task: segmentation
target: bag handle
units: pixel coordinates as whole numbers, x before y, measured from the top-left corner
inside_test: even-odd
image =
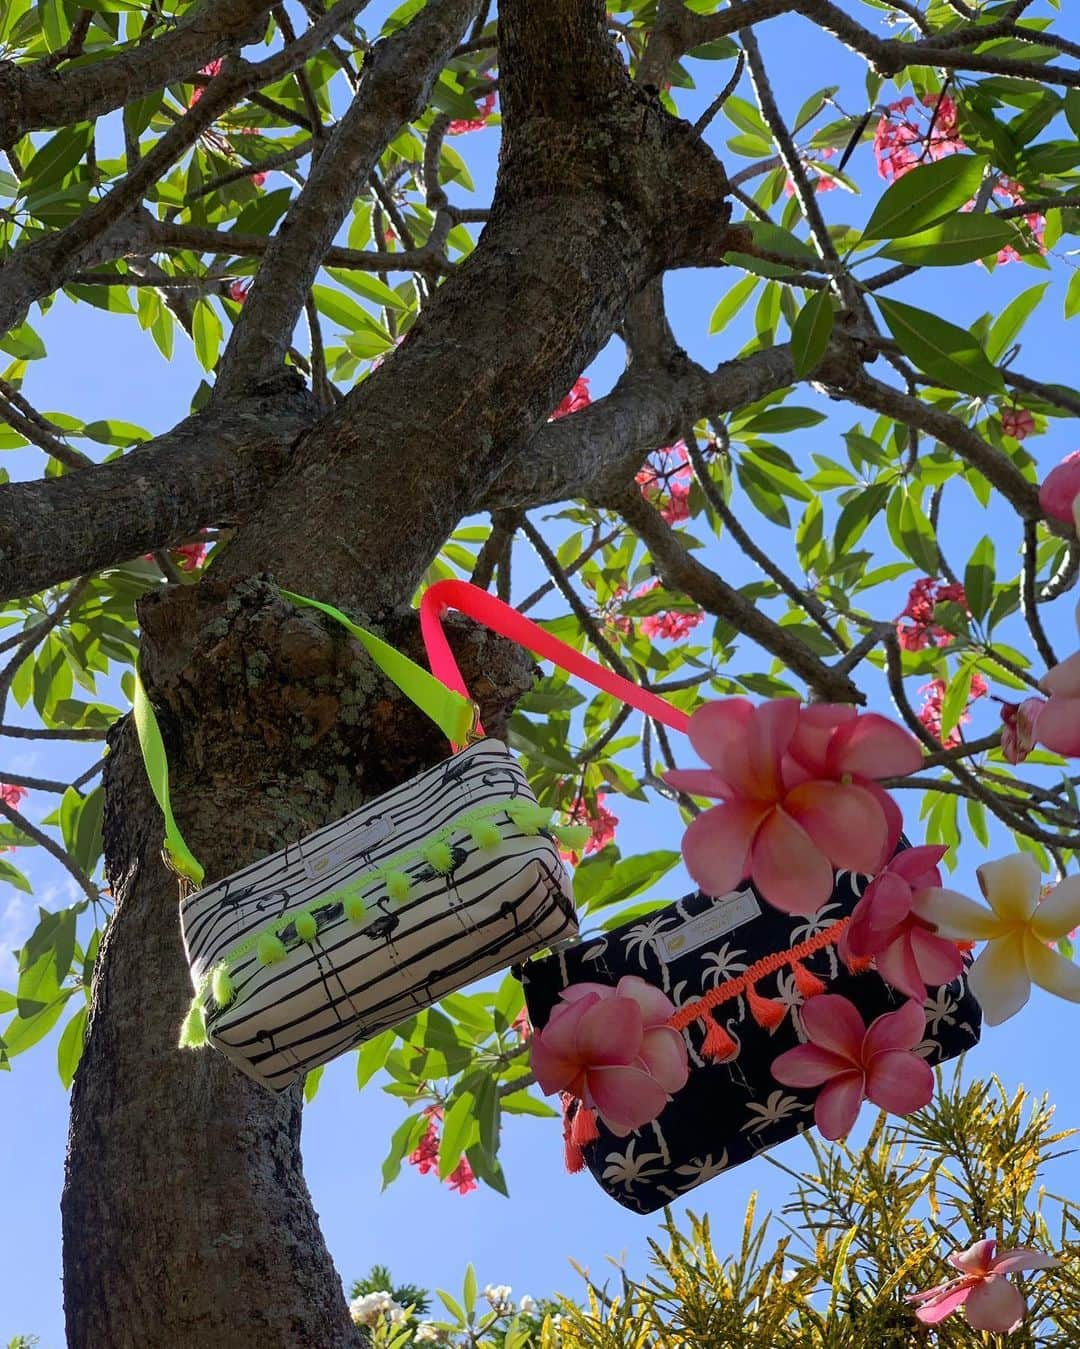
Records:
[[[284,590],[279,594],[296,604],[320,610],[344,626],[364,647],[373,661],[392,683],[437,725],[454,746],[467,743],[479,729],[478,709],[465,692],[449,688],[436,677],[372,633],[356,624],[335,606]],[[133,700],[133,714],[139,743],[150,784],[165,821],[164,857],[170,868],[199,887],[203,883],[205,871],[186,843],[175,820],[171,806],[167,759],[158,721],[136,667]]]
[[[558,665],[675,730],[686,733],[690,715],[679,710],[662,698],[607,669],[549,633],[505,603],[471,583],[450,579],[434,583],[425,591],[419,606],[421,630],[432,673],[446,686],[467,697],[467,689],[441,625],[442,615],[451,608],[463,613],[536,654],[552,660]]]

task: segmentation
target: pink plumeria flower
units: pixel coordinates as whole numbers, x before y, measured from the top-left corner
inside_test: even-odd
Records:
[[[873,779],[913,772],[922,761],[918,742],[907,732],[877,714],[857,714],[853,707],[816,704],[802,709],[796,699],[776,699],[755,707],[743,698],[705,704],[691,716],[688,733],[693,746],[710,768],[670,770],[664,779],[678,790],[719,799],[722,803],[694,819],[684,835],[682,850],[688,871],[703,893],[724,895],[749,876],[767,902],[789,914],[810,915],[831,897],[835,867],[873,875],[895,850],[902,823],[899,809]]]
[[[1033,415],[1027,408],[1006,408],[1001,411],[1001,425],[1003,433],[1021,442],[1036,430],[1035,420]]]
[[[949,1263],[961,1272],[960,1276],[923,1292],[909,1295],[907,1301],[917,1304],[916,1317],[923,1324],[936,1325],[963,1307],[969,1324],[973,1329],[1002,1334],[1017,1330],[1028,1311],[1022,1293],[1007,1281],[1007,1276],[1014,1272],[1060,1267],[1061,1260],[1029,1248],[1016,1248],[1005,1250],[995,1258],[996,1240],[982,1239],[948,1257]]]
[[[1045,515],[1074,526],[1080,534],[1080,450],[1071,453],[1049,473],[1040,488],[1039,495],[1040,506]]]
[[[637,976],[627,975],[614,988],[589,981],[566,987],[545,1028],[535,1031],[531,1043],[531,1067],[544,1094],[567,1092],[595,1110],[611,1132],[622,1137],[656,1118],[687,1080],[689,1071],[684,1037],[666,1024],[676,1009],[666,995]]]
[[[895,989],[922,1003],[928,988],[948,984],[963,971],[963,958],[956,944],[938,936],[930,925],[914,912],[915,894],[931,887],[940,887],[943,881],[937,865],[948,849],[943,846],[925,846],[908,849],[894,857],[869,885],[851,915],[851,920],[837,948],[842,959],[873,957],[878,974]]]
[[[557,420],[588,407],[591,402],[591,396],[589,392],[589,378],[582,376],[577,379],[569,392],[560,402],[553,411],[549,419],[551,421]]]
[[[934,1075],[926,1061],[911,1051],[925,1036],[925,1014],[920,1001],[909,1000],[899,1009],[876,1018],[867,1029],[855,1005],[843,996],[825,993],[805,1003],[799,1012],[809,1041],[781,1054],[772,1064],[772,1076],[783,1085],[799,1088],[821,1087],[814,1106],[815,1123],[822,1136],[832,1141],[845,1137],[854,1125],[864,1098],[888,1112],[904,1116],[926,1106],[933,1096]]]
[[[1002,721],[1001,744],[1002,753],[1008,762],[1015,765],[1024,761],[1036,744],[1036,723],[1047,702],[1043,699],[1033,697],[1016,704],[1003,701],[1001,713]]]

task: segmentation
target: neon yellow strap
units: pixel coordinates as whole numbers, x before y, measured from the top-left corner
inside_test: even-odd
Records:
[[[460,745],[467,743],[476,719],[476,709],[468,699],[450,689],[426,670],[373,634],[352,622],[343,612],[331,605],[283,590],[282,596],[297,604],[318,609],[342,624],[365,648],[374,662],[392,683],[438,726],[452,744]]]
[[[477,720],[476,708],[468,699],[448,688],[431,674],[373,634],[355,624],[341,611],[334,606],[287,591],[281,591],[282,596],[297,604],[318,609],[342,624],[365,648],[376,665],[415,705],[436,723],[450,742],[455,745],[467,743]],[[173,816],[170,801],[167,760],[158,722],[136,668],[133,711],[138,738],[150,784],[165,821],[165,851],[171,867],[198,886],[204,881],[204,870],[186,844]]]
[[[173,816],[170,800],[167,761],[159,724],[136,667],[134,678],[133,712],[137,734],[151,788],[165,820],[165,850],[169,862],[175,870],[198,886],[204,881],[204,870],[186,844]]]

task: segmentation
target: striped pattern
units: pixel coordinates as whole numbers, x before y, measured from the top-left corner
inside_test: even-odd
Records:
[[[325,828],[189,897],[181,906],[182,929],[196,992],[204,990],[214,967],[226,962],[236,994],[227,1006],[219,1006],[205,993],[208,1040],[250,1076],[272,1090],[282,1090],[306,1072],[473,981],[577,933],[570,884],[550,835],[519,829],[502,808],[502,802],[536,802],[516,761],[502,743],[489,738]],[[428,839],[440,833],[450,841],[454,869],[444,876],[416,855]],[[481,848],[458,821],[474,812],[488,814],[500,837],[497,846]],[[403,856],[410,892],[400,903],[389,899],[383,877],[371,871],[393,867]],[[284,942],[285,958],[267,966],[259,961],[257,938],[270,929]],[[359,923],[347,918],[339,895],[346,885],[364,898],[367,913]],[[314,940],[302,941],[289,915],[311,911],[318,922]]]

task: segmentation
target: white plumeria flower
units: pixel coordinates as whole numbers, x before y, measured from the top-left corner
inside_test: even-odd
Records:
[[[537,1308],[536,1302],[530,1295],[525,1295],[520,1299],[519,1306],[519,1310],[522,1314],[531,1315],[535,1313]]]
[[[376,1290],[353,1300],[350,1306],[350,1315],[355,1324],[363,1326],[374,1326],[381,1318],[386,1317],[393,1324],[400,1323],[404,1318],[404,1311],[387,1290]]]
[[[950,889],[930,888],[915,895],[915,913],[935,925],[942,936],[952,940],[985,941],[985,946],[968,973],[968,983],[983,1012],[986,1023],[994,1027],[1018,1013],[1029,1001],[1032,983],[1068,1001],[1080,1002],[1080,968],[1051,947],[1080,925],[1080,875],[1065,877],[1040,903],[1041,873],[1035,858],[1023,852],[978,867],[977,876],[989,909]]]
[[[496,1315],[510,1315],[513,1311],[513,1303],[511,1299],[512,1288],[508,1285],[487,1285],[483,1291],[484,1298],[488,1301]]]
[[[417,1327],[413,1337],[414,1343],[444,1343],[447,1334],[433,1322],[427,1321],[420,1323]]]

